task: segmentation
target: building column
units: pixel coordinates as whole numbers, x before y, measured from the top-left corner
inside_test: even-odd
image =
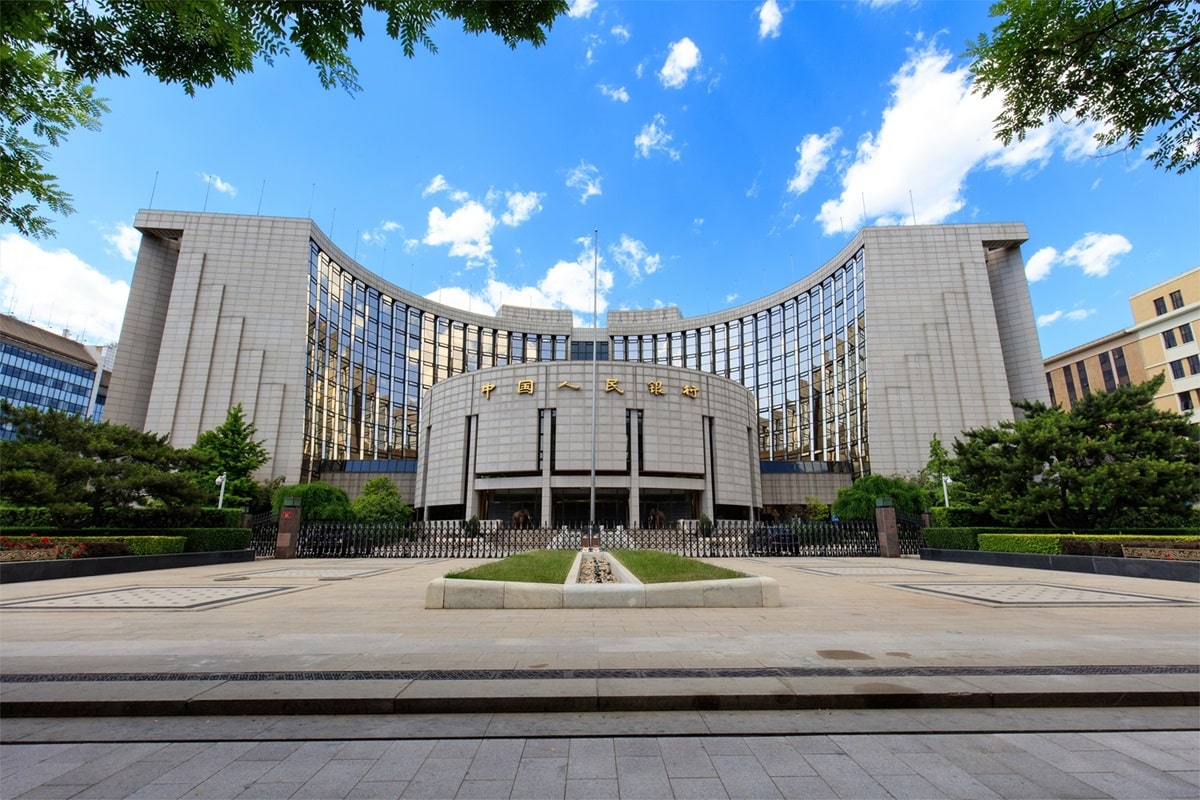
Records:
[[[478,500],[475,488],[475,438],[477,434],[478,422],[478,416],[468,416],[466,420],[466,450],[464,484],[464,521],[478,516]]]
[[[542,465],[541,478],[540,509],[539,513],[540,527],[549,528],[552,524],[553,499],[551,486],[552,440],[551,432],[552,428],[551,409],[542,409],[538,411],[541,416],[541,428],[544,432],[540,445],[542,449],[540,456]]]
[[[888,497],[880,497],[875,500],[876,523],[881,557],[890,558],[899,558],[901,554],[898,533],[896,514],[892,499]]]
[[[641,422],[644,422],[644,417],[639,421],[639,415],[636,410],[627,411],[631,416],[631,423],[630,430],[631,440],[629,444],[631,455],[629,482],[628,514],[629,528],[641,528],[640,501],[640,476],[639,465],[641,457],[639,444],[641,433]]]

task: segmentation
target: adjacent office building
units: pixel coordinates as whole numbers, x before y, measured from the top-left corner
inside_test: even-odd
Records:
[[[105,406],[114,351],[114,346],[94,347],[80,343],[65,335],[59,335],[7,315],[0,314],[0,398],[16,406],[32,406],[44,410],[57,410],[99,421]],[[8,433],[0,429],[0,438]]]
[[[1200,344],[1195,340],[1200,328],[1200,268],[1196,268],[1130,296],[1133,325],[1046,359],[1044,363],[1045,378],[1051,402],[1068,409],[1085,396],[1096,391],[1106,392],[1130,383],[1140,383],[1161,373],[1166,377],[1154,400],[1158,408],[1188,414],[1193,421],[1200,421]]]
[[[143,233],[105,418],[169,436],[180,447],[223,422],[228,407],[240,402],[273,457],[261,477],[328,481],[355,493],[371,476],[388,475],[425,518],[505,518],[519,510],[548,525],[586,520],[594,486],[597,518],[636,526],[651,517],[749,519],[803,504],[808,496],[828,502],[857,475],[915,473],[925,464],[932,435],[948,441],[963,430],[1013,419],[1012,399],[1049,399],[1020,249],[1028,234],[1018,223],[866,228],[808,276],[750,303],[702,316],[684,317],[678,308],[609,311],[602,328],[577,327],[569,311],[503,307],[494,315],[471,313],[414,294],[368,271],[340,250],[311,220],[142,210],[134,224]]]

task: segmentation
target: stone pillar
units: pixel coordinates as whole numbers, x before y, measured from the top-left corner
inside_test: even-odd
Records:
[[[892,499],[888,497],[881,497],[875,499],[876,509],[876,522],[881,556],[887,558],[897,558],[901,556],[896,515]]]
[[[466,418],[466,429],[465,433],[467,446],[464,482],[465,486],[464,507],[464,522],[478,516],[478,499],[475,487],[475,442],[478,426],[478,416],[471,416]]]
[[[542,467],[541,486],[538,516],[539,523],[542,528],[550,528],[553,523],[552,517],[553,511],[553,494],[551,465],[553,457],[552,448],[552,437],[550,433],[552,426],[552,414],[550,409],[543,409],[538,412],[542,417],[542,424],[545,434],[542,438],[543,451],[541,453]]]
[[[627,504],[628,528],[641,528],[640,483],[639,463],[641,463],[641,455],[638,444],[641,438],[641,429],[638,412],[634,411],[626,413],[632,413],[632,423],[630,447],[631,451],[631,460],[629,480],[629,492]]]
[[[289,497],[284,499],[279,518],[279,524],[275,554],[275,559],[289,559],[296,558],[296,554],[301,516],[299,498]]]

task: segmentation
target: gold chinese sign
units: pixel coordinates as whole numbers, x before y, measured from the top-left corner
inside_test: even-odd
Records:
[[[535,395],[536,383],[531,379],[520,379],[516,385],[516,394],[521,395]],[[647,393],[654,396],[664,396],[668,393],[666,385],[660,380],[651,380],[646,385]],[[624,395],[625,391],[618,378],[605,378],[604,393],[615,393]],[[681,387],[681,394],[692,399],[698,399],[700,390],[697,385],[688,384]],[[493,392],[497,390],[496,384],[488,382],[481,386],[481,392],[489,401]],[[560,389],[581,390],[580,385],[564,380],[556,388]]]

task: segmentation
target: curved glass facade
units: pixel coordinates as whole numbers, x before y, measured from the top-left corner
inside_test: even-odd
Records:
[[[591,342],[572,342],[569,335],[503,328],[498,317],[493,325],[478,324],[478,316],[464,313],[460,319],[424,308],[415,296],[392,297],[343,268],[315,242],[310,241],[304,454],[304,480],[311,479],[331,462],[417,458],[421,394],[444,377],[503,365],[591,357]],[[641,334],[603,334],[598,349],[601,360],[654,363],[700,370],[737,381],[752,391],[758,400],[760,457],[763,461],[820,462],[859,474],[868,471],[863,249],[818,283],[753,314],[734,308],[727,319],[691,326],[682,318],[676,328]]]

